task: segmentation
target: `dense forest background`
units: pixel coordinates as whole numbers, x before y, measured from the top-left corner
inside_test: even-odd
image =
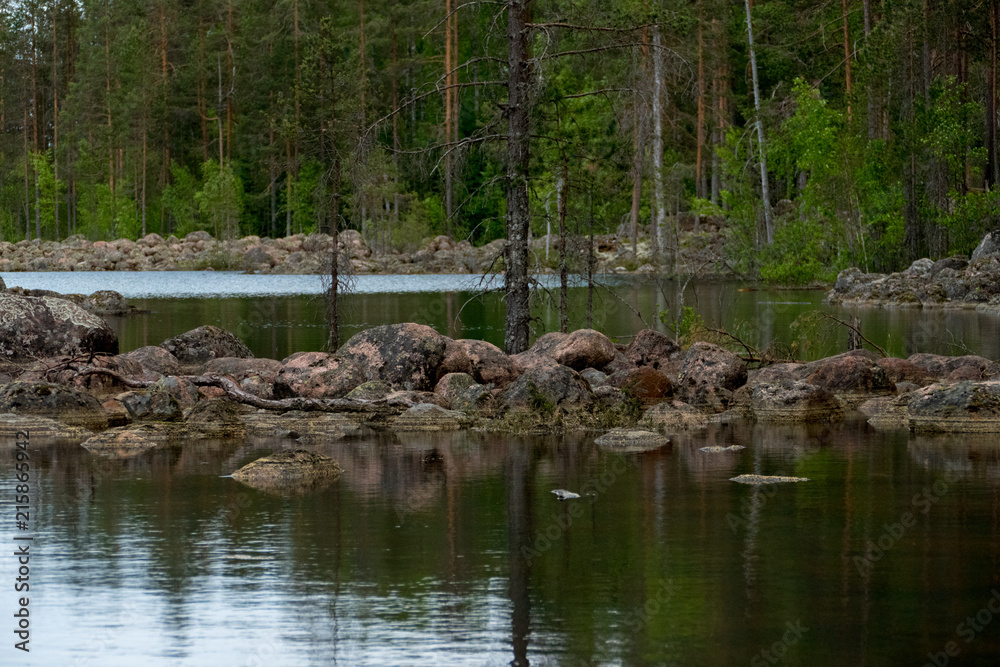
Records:
[[[0,232],[3,240],[58,239],[75,233],[98,239],[206,230],[220,238],[251,234],[270,236],[355,227],[377,250],[414,244],[439,232],[482,243],[506,236],[508,161],[509,10],[524,2],[441,0],[212,0],[27,0],[2,4],[0,19]],[[564,225],[568,234],[617,231],[624,238],[642,237],[670,268],[682,225],[709,215],[723,218],[730,264],[734,269],[775,281],[807,281],[851,264],[870,270],[896,270],[917,257],[969,252],[984,232],[998,225],[997,46],[1000,0],[750,0],[534,1],[526,9],[530,168],[528,183],[531,229],[536,236]]]

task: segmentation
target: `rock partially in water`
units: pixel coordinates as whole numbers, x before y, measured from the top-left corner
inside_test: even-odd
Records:
[[[126,301],[123,295],[116,291],[110,290],[100,290],[90,295],[84,299],[80,305],[89,312],[99,316],[111,315],[116,316],[128,315],[138,310]]]
[[[196,365],[201,365],[211,360],[226,357],[253,358],[253,354],[245,344],[235,335],[221,328],[210,325],[205,325],[171,338],[161,343],[162,347],[176,357],[181,364]]]
[[[198,434],[208,437],[243,437],[246,431],[243,416],[254,411],[250,407],[233,401],[227,398],[215,398],[201,401],[187,414],[185,422],[189,429]]]
[[[86,440],[81,445],[91,453],[108,458],[132,458],[152,449],[169,440],[171,435],[163,426],[150,424],[143,424],[135,426],[118,427],[107,430]]]
[[[862,402],[875,395],[894,395],[897,389],[885,369],[877,363],[879,357],[868,350],[856,350],[806,364],[811,373],[804,379],[810,384],[826,389],[849,408],[855,407]]]
[[[706,428],[709,420],[708,415],[681,401],[675,400],[668,402],[664,402],[647,409],[640,421],[639,425],[665,433],[671,433]]]
[[[752,485],[763,485],[781,483],[794,483],[811,481],[807,478],[784,476],[767,476],[752,474],[744,474],[730,479],[730,481]]]
[[[337,357],[358,364],[364,380],[382,380],[397,388],[424,391],[432,390],[438,375],[438,368],[443,361],[448,339],[428,326],[414,323],[405,323],[373,327],[352,336],[337,352]]]
[[[615,428],[594,440],[597,445],[618,451],[629,452],[649,451],[669,444],[670,440],[661,434],[639,429]]]
[[[81,442],[92,436],[94,432],[81,427],[70,426],[58,421],[37,415],[13,413],[0,413],[0,447],[8,446],[14,447],[18,433],[28,433],[29,438],[41,438]]]
[[[755,384],[750,390],[750,407],[755,419],[764,422],[802,422],[835,421],[843,418],[844,412],[842,405],[834,395],[824,388],[806,382],[785,380],[780,382]]]
[[[331,458],[307,450],[298,449],[290,451],[281,451],[256,460],[244,466],[232,474],[232,478],[255,488],[284,495],[291,495],[315,490],[336,479],[342,474],[343,469],[338,462]]]
[[[563,489],[555,489],[551,492],[556,496],[557,500],[561,501],[581,498],[580,494]]]
[[[989,359],[976,355],[951,356],[921,353],[910,355],[907,361],[925,371],[927,375],[936,380],[958,381],[965,380],[986,380],[1000,374],[1000,364]]]
[[[467,424],[469,420],[464,413],[446,409],[434,404],[424,403],[415,405],[396,417],[390,420],[389,425],[393,431],[445,431],[458,430]]]
[[[241,416],[241,421],[245,424],[248,436],[261,437],[287,437],[297,440],[302,444],[319,445],[338,440],[348,435],[354,435],[360,432],[363,417],[357,414],[304,411],[293,411],[277,414],[271,411],[261,410]]]
[[[882,396],[870,399],[859,406],[857,410],[868,418],[868,423],[874,428],[881,431],[904,430],[909,429],[909,417],[908,410],[909,404],[913,397],[913,391],[899,396]]]
[[[980,382],[965,381],[945,384],[934,384],[912,392],[908,408],[909,425],[916,432],[1000,432],[1000,380]]]
[[[113,330],[99,317],[90,313],[68,300],[48,296],[40,297],[20,296],[4,290],[0,295],[0,359],[16,360],[103,353],[114,355],[118,354],[118,339]]]
[[[108,427],[108,419],[99,401],[92,395],[54,383],[44,382],[22,382],[18,381],[0,387],[0,412],[9,412],[53,418],[72,426],[80,426],[92,429],[101,429]]]
[[[708,446],[699,448],[699,451],[707,453],[727,453],[725,452],[733,453],[741,451],[745,449],[745,447],[740,445],[734,445],[730,446]]]

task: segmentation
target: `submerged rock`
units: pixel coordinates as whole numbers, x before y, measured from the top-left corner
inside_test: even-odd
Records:
[[[136,426],[116,427],[96,435],[80,444],[91,453],[110,458],[129,458],[137,456],[169,440],[171,435],[161,426],[146,424]]]
[[[752,485],[761,485],[779,483],[789,483],[804,482],[811,481],[807,478],[784,476],[767,476],[752,474],[744,474],[730,479],[730,481]]]
[[[257,489],[285,494],[291,494],[314,490],[325,482],[329,482],[339,477],[344,472],[339,463],[332,458],[301,449],[289,451],[281,451],[256,460],[244,466],[232,474],[233,478]]]
[[[595,439],[595,444],[606,448],[629,452],[646,451],[662,447],[670,442],[668,438],[660,434],[644,430],[620,428],[614,429]]]
[[[734,445],[730,446],[708,446],[699,448],[699,451],[707,453],[724,453],[729,452],[733,453],[741,451],[745,449],[745,447],[740,445]]]

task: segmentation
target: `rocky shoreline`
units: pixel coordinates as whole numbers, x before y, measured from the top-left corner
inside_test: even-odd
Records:
[[[357,333],[334,353],[298,352],[282,360],[258,358],[233,334],[213,326],[200,327],[159,344],[119,354],[116,336],[102,318],[65,299],[0,291],[0,419],[4,431],[25,430],[82,445],[97,456],[133,457],[173,439],[279,437],[295,449],[371,429],[395,431],[445,431],[471,428],[503,432],[601,431],[600,446],[632,453],[666,445],[673,434],[746,420],[776,424],[828,422],[863,416],[874,428],[953,433],[1000,432],[1000,363],[973,355],[954,357],[918,353],[904,360],[857,350],[806,363],[779,363],[751,369],[740,357],[717,345],[700,341],[683,350],[671,338],[652,330],[641,330],[628,345],[617,344],[595,330],[544,334],[524,353],[510,356],[484,340],[453,340],[424,325],[409,323],[379,326]],[[300,455],[278,470],[290,470],[311,457]]]
[[[865,273],[857,268],[849,268],[840,273],[833,289],[827,296],[828,303],[839,305],[856,305],[915,308],[930,307],[974,309],[980,312],[1000,313],[1000,232],[989,232],[969,258],[955,256],[934,261],[928,258],[917,259],[904,271],[891,274]]]
[[[137,240],[91,241],[77,234],[61,242],[33,240],[14,243],[0,242],[0,272],[37,271],[140,271],[229,270],[260,274],[321,274],[327,272],[333,248],[333,237],[323,234],[299,234],[284,238],[273,239],[250,236],[234,240],[217,240],[203,230],[179,238],[151,233]],[[457,241],[448,236],[429,237],[413,252],[371,248],[355,229],[339,233],[338,248],[354,274],[480,274],[495,270],[503,249],[503,239],[476,248],[466,240]],[[600,273],[659,273],[666,269],[653,259],[647,238],[641,239],[633,256],[629,242],[611,234],[595,235],[596,271]],[[705,222],[697,229],[682,232],[680,273],[729,274],[722,259],[722,235],[717,224]],[[558,265],[558,237],[542,237],[531,240],[531,256],[538,273],[552,272]]]

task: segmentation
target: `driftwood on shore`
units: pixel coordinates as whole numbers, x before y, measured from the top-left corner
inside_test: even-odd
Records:
[[[227,377],[212,375],[185,375],[177,377],[198,386],[214,386],[223,389],[231,399],[257,408],[281,412],[296,411],[344,412],[357,413],[395,415],[410,407],[401,403],[397,405],[385,399],[370,400],[341,398],[335,399],[323,399],[296,397],[284,399],[265,399],[245,391],[235,382]],[[157,381],[128,378],[112,370],[90,366],[74,369],[79,377],[94,375],[102,375],[110,377],[131,388],[140,389],[147,389],[155,385]]]

